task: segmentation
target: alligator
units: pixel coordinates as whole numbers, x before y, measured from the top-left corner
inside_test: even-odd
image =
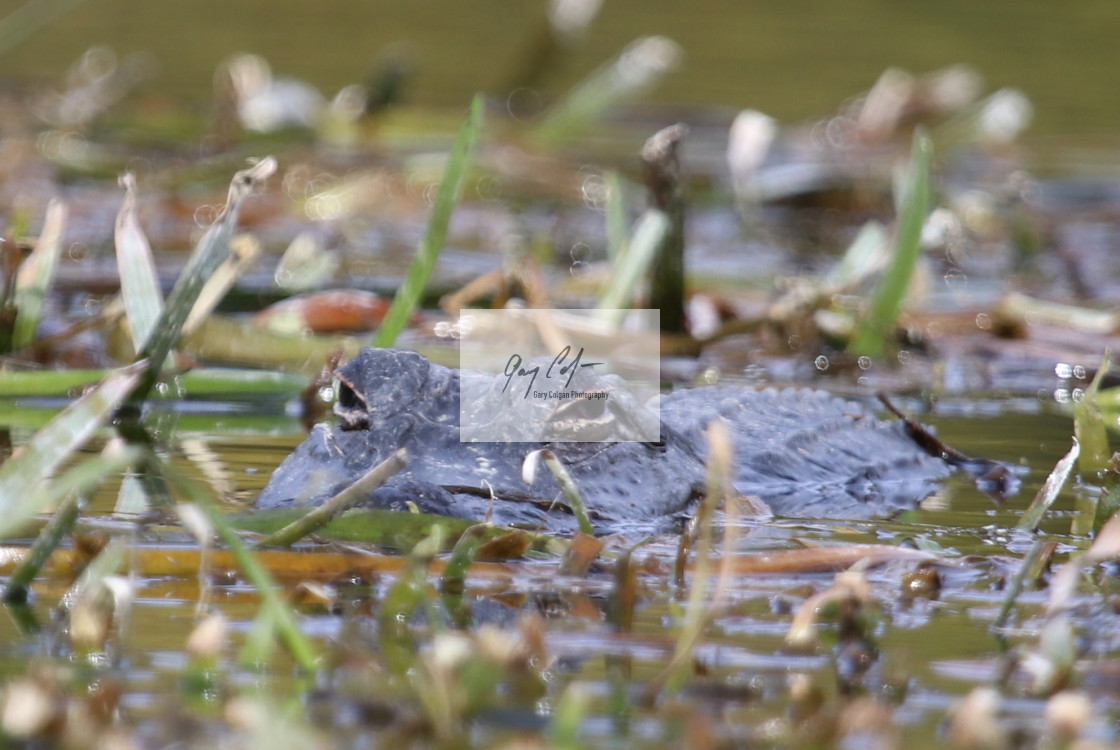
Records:
[[[884,420],[863,404],[813,389],[754,389],[726,386],[679,389],[658,397],[660,441],[575,442],[561,431],[542,442],[469,442],[460,426],[460,387],[466,378],[496,378],[487,374],[445,368],[410,350],[365,348],[339,371],[338,425],[317,425],[306,440],[278,467],[255,504],[263,509],[319,505],[402,447],[408,451],[407,467],[362,501],[366,507],[422,512],[565,534],[578,526],[552,473],[539,471],[529,478],[522,472],[526,457],[534,450],[551,449],[575,481],[597,533],[630,528],[665,529],[687,516],[706,488],[707,427],[715,418],[724,421],[735,449],[732,482],[738,493],[763,499],[777,516],[859,519],[890,516],[918,505],[957,467],[979,475],[996,465],[992,462],[973,461],[947,449],[908,419]],[[605,407],[582,421],[594,424],[618,418]],[[589,372],[584,387],[610,387],[610,383]],[[481,403],[473,413],[480,418],[493,408]]]

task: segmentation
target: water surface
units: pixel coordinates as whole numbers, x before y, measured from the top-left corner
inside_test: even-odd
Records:
[[[831,113],[843,98],[867,89],[884,69],[895,65],[918,73],[959,63],[976,66],[993,89],[1010,85],[1024,90],[1036,105],[1036,133],[1113,134],[1120,123],[1120,98],[1113,95],[1120,51],[1115,42],[1120,25],[1120,6],[1109,0],[1091,0],[1059,6],[1037,0],[981,2],[897,3],[880,0],[819,3],[808,0],[775,3],[704,0],[685,4],[668,0],[609,0],[575,54],[540,82],[547,96],[557,94],[641,35],[660,34],[679,42],[687,63],[655,92],[654,100],[678,105],[712,105],[760,109],[784,121],[798,121]],[[0,77],[57,81],[69,63],[91,45],[108,45],[120,53],[149,52],[158,70],[147,92],[163,97],[207,100],[215,66],[233,52],[255,52],[269,58],[277,72],[308,80],[331,95],[343,85],[360,80],[373,61],[397,44],[415,70],[406,94],[412,103],[462,108],[475,90],[501,94],[531,47],[546,4],[536,1],[484,0],[468,3],[337,0],[327,5],[281,0],[270,2],[205,0],[189,3],[137,3],[126,0],[89,0],[0,59]]]

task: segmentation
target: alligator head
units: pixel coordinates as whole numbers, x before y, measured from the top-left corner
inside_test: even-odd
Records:
[[[533,442],[484,441],[473,436],[481,423],[492,431],[499,420],[501,430],[511,430],[532,416],[490,406],[485,400],[467,405],[470,430],[460,428],[460,390],[462,378],[495,379],[487,374],[455,371],[433,363],[413,351],[388,349],[365,349],[339,371],[338,427],[317,426],[307,440],[279,466],[256,505],[263,508],[318,504],[348,485],[401,447],[409,452],[408,466],[366,500],[369,506],[404,510],[410,500],[425,512],[554,530],[574,529],[574,520],[552,475],[542,471],[528,484],[521,471],[526,457],[532,451],[548,447],[560,458],[579,487],[592,519],[603,528],[622,521],[655,521],[687,509],[703,489],[705,466],[692,445],[662,424],[661,441],[567,442],[578,425],[593,425],[586,435],[600,436],[607,423],[623,422],[627,407],[603,408],[589,415],[575,406],[544,416],[553,439]],[[589,373],[580,385],[586,389],[617,388],[616,381]]]

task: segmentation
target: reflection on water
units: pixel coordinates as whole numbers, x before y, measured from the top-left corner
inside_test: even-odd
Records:
[[[1120,100],[1112,94],[1119,55],[1114,32],[1120,25],[1120,4],[1096,0],[1061,6],[1040,2],[946,0],[935,4],[872,1],[745,3],[734,0],[699,0],[694,3],[626,0],[607,3],[572,58],[540,82],[549,95],[562,91],[639,36],[665,34],[682,45],[687,61],[654,95],[662,102],[756,108],[788,122],[832,112],[841,98],[867,89],[886,67],[897,66],[920,72],[963,62],[978,67],[993,88],[1012,86],[1023,89],[1037,106],[1036,133],[1113,133],[1120,122]],[[539,1],[486,0],[452,7],[433,0],[398,3],[339,0],[326,11],[314,4],[278,0],[265,4],[208,0],[173,5],[102,0],[86,3],[3,57],[5,77],[58,79],[68,64],[92,44],[106,44],[120,52],[147,51],[159,69],[151,89],[175,97],[208,98],[216,65],[235,51],[256,52],[269,59],[278,73],[307,79],[331,96],[347,84],[361,80],[373,62],[392,45],[412,73],[406,95],[414,103],[463,107],[474,91],[502,92],[531,52],[546,3]]]

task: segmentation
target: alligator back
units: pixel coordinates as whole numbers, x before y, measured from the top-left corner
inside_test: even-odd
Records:
[[[911,508],[938,488],[938,481],[949,475],[952,469],[943,459],[929,455],[912,440],[903,421],[882,421],[861,404],[811,389],[773,389],[753,390],[729,387],[685,389],[661,397],[661,419],[687,438],[706,459],[707,441],[704,432],[713,418],[723,418],[735,447],[734,485],[740,493],[763,498],[779,516],[854,518],[889,516]]]

